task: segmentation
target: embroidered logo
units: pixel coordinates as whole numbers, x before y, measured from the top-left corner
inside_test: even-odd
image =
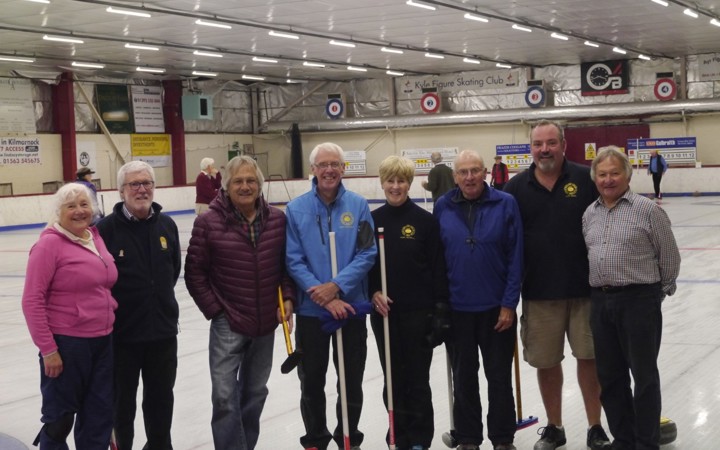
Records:
[[[346,212],[342,214],[340,219],[341,225],[346,227],[351,226],[354,224],[354,218],[351,212]]]
[[[160,239],[160,243],[162,250],[166,250],[168,249],[167,240],[164,236],[161,236]]]
[[[414,238],[416,232],[415,228],[411,225],[406,225],[402,227],[401,232],[402,238],[406,239],[410,239]]]
[[[567,183],[563,188],[566,195],[566,197],[576,197],[578,189],[576,184],[572,183]]]

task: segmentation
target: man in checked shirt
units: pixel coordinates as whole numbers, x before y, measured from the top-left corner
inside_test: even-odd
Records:
[[[669,219],[664,210],[652,201],[629,190],[632,167],[626,156],[615,145],[601,148],[591,167],[591,176],[601,196],[588,207],[583,217],[583,233],[588,250],[592,306],[590,319],[593,336],[598,376],[601,386],[601,399],[614,440],[613,450],[659,450],[661,402],[660,380],[657,363],[662,333],[662,319],[661,304],[666,295],[674,295],[680,263],[680,257]],[[635,392],[631,392],[631,373]]]

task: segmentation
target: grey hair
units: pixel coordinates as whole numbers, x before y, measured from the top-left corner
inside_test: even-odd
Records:
[[[443,158],[442,154],[439,152],[433,152],[431,155],[431,161],[435,164],[442,162]]]
[[[565,140],[564,135],[564,128],[557,122],[544,119],[537,123],[532,127],[531,132],[536,128],[544,126],[551,126],[555,127],[558,133],[558,137],[561,142]]]
[[[624,171],[627,176],[629,181],[632,177],[633,169],[631,163],[626,155],[619,147],[612,145],[609,146],[601,147],[598,152],[594,160],[592,161],[590,175],[592,180],[596,181],[596,171],[597,165],[606,160],[612,158],[620,162]]]
[[[258,165],[256,160],[249,156],[245,155],[241,155],[232,158],[226,166],[227,177],[222,178],[221,182],[223,189],[227,191],[230,180],[241,167],[247,165],[251,166],[255,171],[259,186],[260,191],[262,191],[262,187],[265,179],[261,169]]]
[[[138,160],[134,160],[127,163],[122,166],[119,170],[117,176],[117,185],[118,191],[122,191],[122,186],[125,182],[127,174],[137,173],[141,172],[145,172],[149,174],[153,182],[155,182],[155,176],[154,169],[147,163],[143,161]]]
[[[52,198],[50,216],[46,228],[51,228],[54,224],[59,222],[61,209],[64,204],[68,202],[76,199],[82,195],[86,196],[91,204],[93,217],[97,216],[99,212],[98,206],[92,193],[88,187],[80,183],[72,182],[66,184],[59,188]]]
[[[454,167],[456,167],[459,160],[464,159],[469,159],[479,161],[484,169],[486,169],[485,165],[484,160],[477,151],[468,149],[467,149],[460,152],[455,159],[455,163]],[[455,169],[452,170],[455,172]]]
[[[200,163],[200,168],[203,172],[205,170],[210,166],[214,164],[214,159],[207,157],[206,157],[202,159]]]
[[[345,164],[344,156],[344,152],[342,148],[338,145],[330,142],[322,143],[314,147],[310,154],[309,159],[310,164],[314,165],[319,151],[322,150],[328,151],[336,154],[339,158],[341,163]]]

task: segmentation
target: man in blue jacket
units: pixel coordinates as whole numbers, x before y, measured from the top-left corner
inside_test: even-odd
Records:
[[[475,151],[463,150],[456,159],[454,166],[455,181],[458,187],[443,195],[434,207],[434,214],[440,222],[441,238],[445,248],[450,291],[453,331],[450,344],[454,387],[454,414],[455,434],[461,450],[477,450],[483,440],[482,410],[479,392],[478,372],[479,368],[478,347],[482,354],[484,371],[488,384],[488,437],[496,450],[515,450],[513,443],[516,426],[515,410],[511,376],[517,323],[515,311],[519,299],[523,262],[523,230],[518,205],[512,196],[488,186],[485,180],[487,172],[482,158]]]
[[[286,211],[287,219],[287,240],[286,255],[287,271],[297,284],[298,305],[296,312],[296,344],[303,357],[297,369],[301,387],[301,412],[307,433],[299,439],[305,449],[325,450],[333,438],[340,448],[344,448],[340,399],[337,405],[337,425],[331,436],[326,423],[325,381],[329,358],[329,345],[333,342],[333,361],[337,361],[337,349],[334,335],[324,332],[321,327],[328,314],[337,319],[349,319],[343,327],[343,342],[350,442],[353,449],[359,449],[364,436],[358,429],[363,397],[362,382],[367,351],[367,329],[364,315],[355,315],[358,304],[369,302],[367,274],[375,262],[376,252],[373,221],[367,201],[361,196],[345,189],[341,182],[345,169],[344,152],[337,144],[323,143],[314,148],[309,158],[313,174],[312,189],[288,203]],[[337,275],[332,277],[329,234],[332,230],[336,234]]]

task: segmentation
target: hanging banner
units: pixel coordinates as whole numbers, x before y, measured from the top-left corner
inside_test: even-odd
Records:
[[[7,165],[41,164],[39,142],[39,138],[35,137],[23,137],[21,138],[8,137],[4,138],[0,138],[0,164]]]
[[[720,54],[709,54],[705,55],[699,55],[698,57],[699,81],[709,81],[720,80]]]
[[[453,169],[454,160],[459,152],[457,147],[452,147],[448,148],[436,148],[414,149],[405,149],[401,150],[401,156],[405,157],[413,161],[415,165],[415,174],[427,174],[434,166],[431,160],[431,153],[438,152],[443,156],[442,163]]]
[[[103,85],[99,84],[95,86],[97,103],[99,113],[109,132],[114,133],[129,134],[133,132],[133,127],[129,100],[127,86],[123,85]]]
[[[131,145],[132,159],[144,161],[154,167],[165,167],[170,166],[171,160],[171,138],[169,134],[131,134]]]
[[[612,61],[581,63],[581,95],[586,96],[627,94],[629,91],[629,68],[627,60],[616,60]]]
[[[464,72],[459,74],[416,77],[402,77],[398,82],[399,90],[404,94],[415,94],[419,97],[423,94],[423,89],[432,88],[437,88],[438,92],[443,91],[459,91],[467,89],[478,90],[496,90],[502,88],[514,88],[519,86],[519,80],[520,72],[516,69],[510,70],[481,71],[477,72]]]
[[[159,86],[131,86],[131,93],[135,126],[135,133],[164,133],[165,129],[162,99],[162,88]]]
[[[661,138],[627,139],[628,156],[632,165],[647,165],[650,158],[650,152],[654,150],[658,151],[663,157],[669,165],[678,164],[688,164],[695,165],[697,157],[696,142],[697,137],[674,137],[672,138]]]
[[[27,79],[13,78],[2,78],[0,81],[0,132],[12,132],[30,134],[36,134],[36,126],[32,98],[31,81]]]
[[[530,148],[530,144],[505,144],[496,146],[496,155],[502,156],[502,162],[506,164],[509,169],[515,169],[519,170],[528,168],[532,162],[532,158]]]

